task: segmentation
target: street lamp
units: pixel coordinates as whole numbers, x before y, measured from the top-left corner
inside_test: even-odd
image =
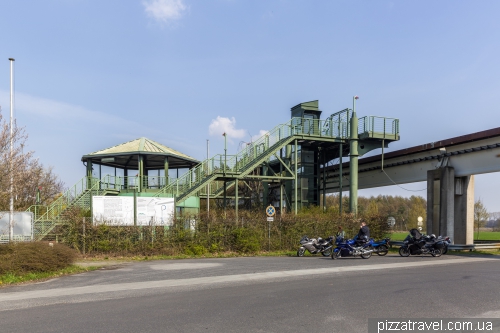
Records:
[[[14,90],[13,92],[14,81],[13,76],[14,64],[15,58],[9,58],[10,64],[10,163],[9,167],[10,171],[10,198],[9,211],[10,209],[9,218],[9,242],[12,242],[14,237],[13,228],[14,224],[14,208],[13,185],[13,118],[14,96]]]

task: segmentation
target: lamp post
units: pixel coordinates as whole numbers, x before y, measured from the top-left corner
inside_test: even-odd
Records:
[[[14,217],[14,208],[13,185],[13,118],[14,96],[13,86],[14,84],[14,80],[13,76],[14,64],[15,58],[9,58],[10,64],[10,159],[9,164],[10,174],[10,202],[9,207],[10,211],[9,216],[9,242],[12,242],[14,237],[13,229]]]
[[[207,214],[209,217],[210,204],[209,206],[210,194],[210,182],[208,182],[207,187]],[[209,141],[207,138],[207,166],[206,164],[207,170],[207,177],[210,172],[209,167],[210,169],[209,158]]]
[[[227,137],[225,132],[223,133],[224,139],[224,166],[223,170],[224,178],[226,174],[227,156]],[[223,206],[224,210],[224,214],[226,212],[227,198],[227,186],[225,177],[224,180],[224,202]]]
[[[358,119],[356,113],[355,105],[356,101],[359,97],[354,95],[353,100],[353,111],[351,119],[350,127],[350,177],[349,198],[350,212],[357,216],[358,189],[358,128]]]

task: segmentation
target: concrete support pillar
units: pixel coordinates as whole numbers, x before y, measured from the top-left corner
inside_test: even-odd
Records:
[[[441,169],[440,204],[440,235],[445,235],[450,236],[454,240],[454,184],[455,186],[454,168],[450,167],[445,167]]]
[[[427,224],[425,229],[427,234],[439,234],[439,230],[440,204],[440,175],[439,168],[435,170],[431,170],[427,172]]]
[[[426,233],[429,234],[433,233],[437,235],[449,236],[454,244],[473,244],[474,182],[474,176],[459,177],[455,177],[454,168],[450,167],[446,167],[438,169],[427,171],[427,218]]]
[[[474,175],[469,176],[455,178],[455,236],[454,242],[458,244],[473,244],[474,220]]]

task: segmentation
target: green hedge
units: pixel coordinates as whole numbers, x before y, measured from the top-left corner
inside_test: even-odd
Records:
[[[253,211],[240,211],[237,220],[233,210],[228,209],[225,214],[222,210],[212,209],[209,215],[205,212],[195,216],[177,216],[175,225],[169,228],[159,227],[122,227],[103,225],[93,226],[89,218],[83,219],[84,213],[74,211],[70,223],[57,232],[63,234],[63,242],[83,253],[91,255],[103,254],[116,255],[201,255],[207,253],[233,252],[242,253],[255,253],[261,251],[290,251],[298,248],[300,238],[304,235],[311,237],[327,237],[336,233],[338,225],[342,225],[349,238],[357,234],[361,220],[365,220],[370,228],[372,238],[382,238],[388,234],[387,217],[378,215],[362,216],[357,218],[352,215],[346,214],[341,217],[335,210],[325,212],[319,207],[302,210],[299,214],[285,214],[276,216],[274,222],[268,223],[263,210]],[[185,227],[187,220],[195,220],[196,224],[192,230]]]

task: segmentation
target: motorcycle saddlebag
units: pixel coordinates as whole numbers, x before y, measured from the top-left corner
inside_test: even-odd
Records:
[[[418,247],[414,245],[410,245],[412,246],[409,246],[410,254],[413,255],[418,255],[422,254],[422,250]]]
[[[444,242],[440,241],[438,243],[437,241],[434,245],[435,248],[441,249],[445,247]]]
[[[349,250],[345,248],[343,248],[339,251],[341,251],[341,256],[344,257],[350,256]]]

